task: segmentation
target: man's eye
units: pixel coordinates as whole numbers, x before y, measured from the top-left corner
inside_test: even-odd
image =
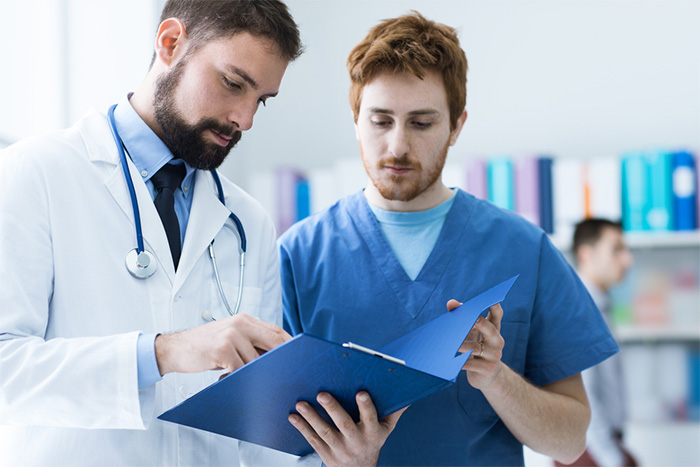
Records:
[[[413,122],[414,126],[415,126],[420,129],[426,129],[432,126],[432,122],[425,122],[415,121]]]
[[[268,99],[264,98],[259,98],[258,101],[258,105],[262,104],[265,108],[266,104],[266,100]]]
[[[228,78],[224,77],[222,79],[227,87],[234,90],[240,90],[241,88],[241,86],[229,80]]]
[[[379,127],[382,127],[387,126],[391,124],[391,122],[387,120],[371,120],[372,125]]]

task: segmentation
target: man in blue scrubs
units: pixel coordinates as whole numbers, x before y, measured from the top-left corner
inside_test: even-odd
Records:
[[[362,159],[371,183],[363,190],[336,203],[332,207],[293,226],[279,240],[286,328],[293,334],[306,332],[338,342],[352,341],[376,349],[444,313],[458,304],[450,298],[465,300],[516,274],[521,274],[504,302],[491,308],[487,319],[480,319],[460,349],[474,351],[454,385],[410,406],[403,414],[378,455],[379,465],[523,465],[522,444],[565,463],[573,461],[583,452],[590,411],[579,372],[618,352],[618,347],[585,288],[543,231],[512,213],[442,183],[441,174],[449,147],[455,143],[465,122],[467,60],[454,29],[413,14],[379,23],[351,53],[347,62],[351,80],[350,98]],[[295,425],[318,451],[349,442],[345,434],[328,425],[313,411],[293,417]]]

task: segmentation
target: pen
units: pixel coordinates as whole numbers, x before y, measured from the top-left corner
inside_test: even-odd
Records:
[[[365,347],[351,342],[341,344],[345,347],[357,350],[373,355],[383,358],[388,360],[405,366],[406,365],[405,361],[388,355]]]

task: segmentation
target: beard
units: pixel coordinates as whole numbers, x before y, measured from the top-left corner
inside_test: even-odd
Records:
[[[194,124],[187,123],[176,107],[174,93],[188,61],[184,58],[169,72],[159,77],[157,81],[153,100],[155,120],[162,130],[163,141],[177,159],[181,159],[197,170],[212,170],[218,168],[223,162],[231,150],[241,138],[242,132],[235,129],[233,125],[225,125],[212,118],[203,118]],[[232,138],[226,146],[221,146],[205,139],[205,132],[212,130],[228,138]]]
[[[364,156],[364,151],[361,146],[362,161],[366,171],[372,183],[377,189],[382,197],[387,200],[398,201],[411,201],[423,193],[440,179],[446,161],[449,145],[449,140],[439,154],[437,159],[429,166],[424,168],[420,161],[412,162],[407,156],[399,158],[393,157],[381,160],[373,168]],[[383,168],[387,166],[399,166],[414,169],[410,175],[397,175],[389,173]]]

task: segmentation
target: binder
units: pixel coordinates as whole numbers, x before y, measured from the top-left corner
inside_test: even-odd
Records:
[[[506,157],[501,157],[490,160],[487,165],[488,195],[488,199],[497,206],[509,210],[514,210],[515,205],[514,198],[513,166],[511,160]]]
[[[308,179],[301,177],[297,180],[296,191],[296,198],[297,202],[296,211],[296,221],[302,220],[310,215],[310,188]]]
[[[598,157],[588,161],[588,172],[590,192],[590,213],[591,217],[602,218],[613,220],[618,220],[622,218],[622,208],[621,195],[622,191],[621,180],[621,165],[618,157]]]
[[[693,230],[698,227],[696,215],[696,202],[697,193],[696,189],[697,185],[696,177],[695,162],[692,154],[687,152],[679,152],[672,155],[672,182],[673,192],[674,230]]]
[[[552,170],[554,221],[554,232],[557,237],[563,239],[568,239],[572,238],[575,224],[585,218],[584,183],[583,161],[577,159],[569,158],[557,158],[554,162]]]
[[[306,455],[313,451],[304,438],[288,421],[288,415],[294,412],[296,403],[304,399],[329,421],[325,412],[315,400],[320,391],[330,392],[355,420],[359,420],[359,411],[355,403],[355,394],[363,389],[369,393],[381,418],[453,384],[471,352],[455,356],[461,344],[481,313],[504,299],[518,276],[514,276],[477,296],[454,310],[446,313],[377,350],[372,350],[350,343],[335,343],[307,334],[301,334],[240,368],[159,416],[163,420],[216,433],[296,455]]]
[[[275,172],[277,186],[276,187],[278,214],[276,225],[278,235],[280,235],[298,220],[298,193],[297,188],[300,180],[303,178],[301,173],[297,169],[290,167],[278,167]]]
[[[539,198],[540,206],[540,227],[547,233],[551,235],[554,231],[553,202],[552,197],[552,169],[553,161],[551,157],[541,157],[538,161]]]
[[[487,200],[488,198],[488,187],[486,163],[480,159],[474,159],[469,164],[467,168],[467,185],[465,191],[480,199]]]
[[[625,231],[635,231],[650,230],[646,221],[646,215],[648,211],[649,202],[648,198],[649,172],[647,160],[642,154],[629,154],[622,157],[622,211],[623,227]]]
[[[665,231],[672,230],[674,220],[674,216],[672,202],[672,180],[671,176],[672,166],[672,159],[671,154],[663,151],[654,151],[648,155],[649,167],[649,203],[648,210],[646,214],[646,224],[650,230],[660,230]]]
[[[541,225],[540,219],[539,158],[532,156],[526,156],[520,158],[515,161],[515,211],[521,216],[537,226]]]

